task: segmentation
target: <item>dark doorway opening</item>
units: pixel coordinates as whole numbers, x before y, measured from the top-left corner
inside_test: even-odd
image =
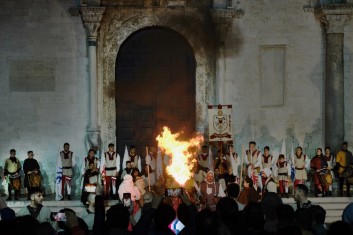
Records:
[[[129,146],[134,144],[139,155],[144,157],[146,154],[146,146],[156,146],[155,139],[165,125],[170,127],[173,132],[180,131],[184,131],[186,137],[195,132],[195,76],[196,64],[193,50],[187,41],[181,35],[174,31],[166,28],[156,27],[151,27],[138,31],[129,37],[122,45],[117,56],[116,65],[116,108],[117,146],[119,154],[123,156],[125,145]]]

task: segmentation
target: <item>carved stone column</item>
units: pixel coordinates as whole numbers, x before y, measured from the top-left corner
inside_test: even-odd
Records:
[[[82,19],[87,32],[88,59],[89,63],[90,93],[90,118],[85,142],[87,150],[92,148],[96,150],[98,155],[100,154],[101,150],[101,146],[100,127],[98,123],[98,113],[97,78],[97,54],[96,50],[98,31],[100,24],[105,8],[103,7],[80,7],[79,9],[81,13]]]
[[[341,144],[344,140],[344,105],[344,59],[343,55],[344,41],[344,26],[350,19],[353,9],[351,5],[343,4],[338,5],[324,5],[314,11],[316,15],[320,19],[325,31],[326,40],[325,63],[325,142],[326,146],[330,146],[335,152],[340,149]]]

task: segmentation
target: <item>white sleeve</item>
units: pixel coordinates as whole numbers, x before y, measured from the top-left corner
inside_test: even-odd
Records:
[[[226,197],[226,195],[223,188],[221,184],[219,184],[219,191],[217,196],[220,197]]]
[[[261,167],[262,169],[261,158],[261,151],[258,156],[260,157],[257,158],[257,162],[255,164],[254,162],[254,167]]]
[[[84,157],[82,162],[81,169],[81,175],[84,175],[85,171],[85,159]]]
[[[102,173],[103,170],[105,165],[105,153],[104,153],[101,159],[100,166],[100,172]]]

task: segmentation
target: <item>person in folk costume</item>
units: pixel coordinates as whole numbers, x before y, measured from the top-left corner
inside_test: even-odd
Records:
[[[324,157],[327,163],[327,168],[328,170],[329,168],[332,179],[335,177],[333,170],[334,169],[336,164],[336,160],[334,156],[331,154],[331,150],[330,147],[326,147]],[[332,196],[332,182],[328,182],[328,196]]]
[[[205,168],[200,167],[199,163],[197,159],[194,159],[193,162],[194,163],[193,170],[193,176],[195,184],[194,186],[198,193],[199,192],[200,193],[199,185],[203,182],[206,177],[206,173],[207,174],[204,170],[201,170]]]
[[[33,151],[28,151],[27,156],[28,154],[28,158],[24,160],[23,169],[25,175],[24,182],[24,187],[27,188],[27,200],[30,200],[30,196],[29,192],[31,188],[30,181],[29,183],[29,178],[31,174],[40,174],[40,167],[36,159],[32,158],[34,157],[34,155]],[[40,185],[36,186],[39,187]]]
[[[352,154],[348,149],[348,144],[347,142],[343,142],[342,146],[342,150],[337,153],[336,158],[336,167],[338,168],[339,186],[339,195],[343,197],[343,184],[345,180],[346,182],[346,193],[347,197],[350,197],[350,183],[348,182],[345,174],[349,167],[352,167],[353,163],[353,158]]]
[[[219,168],[215,168],[214,171],[214,180],[216,183],[220,183],[221,187],[222,185],[223,190],[226,190],[227,186],[226,188],[226,182],[223,176],[224,175],[220,173],[220,169]]]
[[[134,185],[133,179],[131,175],[130,174],[126,174],[128,175],[125,175],[122,182],[119,187],[118,192],[119,197],[121,201],[124,201],[124,194],[128,193],[129,194],[130,194],[131,203],[130,207],[132,212],[131,215],[134,216],[139,209],[139,205],[137,202],[140,200],[141,196],[139,189]],[[132,227],[130,223],[128,229],[130,232],[132,229]]]
[[[138,168],[138,169],[141,173],[141,160],[140,156],[136,154],[136,150],[135,146],[131,145],[129,149],[127,161],[130,161],[131,163],[131,167],[134,168]]]
[[[277,177],[279,185],[279,190],[282,198],[284,197],[289,198],[288,192],[289,186],[289,180],[291,173],[291,168],[290,164],[286,161],[284,154],[280,154],[276,163]]]
[[[112,143],[111,142],[108,146],[108,151],[104,153],[104,156],[101,161],[101,173],[103,178],[104,188],[105,198],[108,199],[109,197],[110,191],[111,189],[114,198],[116,198],[116,187],[117,179],[120,169],[120,157],[118,153],[116,153],[114,147],[116,146]]]
[[[210,169],[209,162],[212,161],[212,156],[210,156],[209,152],[208,147],[207,145],[203,145],[202,148],[202,152],[197,155],[198,164],[201,171],[208,172],[209,170],[213,170],[214,169]]]
[[[226,196],[222,187],[220,183],[216,183],[214,179],[214,173],[210,170],[207,174],[205,181],[203,181],[200,185],[200,190],[202,198],[202,200],[205,204],[205,206],[210,208],[213,211],[217,210],[216,209],[216,203],[218,202],[219,198],[224,197]]]
[[[272,192],[277,193],[277,186],[273,177],[273,174],[271,169],[267,167],[263,169],[261,173],[262,178],[266,179],[263,185],[262,196],[262,197],[268,192]]]
[[[321,148],[317,148],[317,152],[316,156],[313,157],[310,162],[310,168],[314,171],[313,176],[313,178],[315,186],[315,196],[317,197],[319,196],[323,196],[327,190],[321,179],[321,175],[325,174],[326,173],[327,165],[326,159],[324,157],[322,153],[322,149]]]
[[[238,169],[241,163],[241,160],[237,153],[234,150],[232,144],[229,149],[229,153],[228,151],[226,156],[229,164],[228,171],[224,176],[227,186],[230,183],[235,183],[239,184],[239,176]]]
[[[85,205],[87,201],[87,198],[90,192],[87,192],[90,190],[87,190],[86,186],[97,186],[99,183],[101,178],[100,177],[99,169],[100,167],[100,163],[99,159],[95,156],[96,151],[93,149],[88,150],[88,155],[84,158],[83,163],[81,169],[81,174],[83,177],[83,181],[81,198],[81,202]]]
[[[215,156],[213,167],[214,165],[214,169],[218,168],[221,175],[222,175],[228,172],[228,168],[230,164],[228,162],[225,152],[225,150],[221,147],[223,149],[218,150],[217,153],[216,158]]]
[[[11,148],[10,153],[10,157],[5,161],[4,170],[4,176],[3,180],[5,181],[9,181],[8,188],[8,194],[9,194],[7,199],[8,201],[12,200],[11,190],[14,189],[15,193],[15,200],[19,200],[18,199],[20,193],[20,190],[15,188],[14,185],[14,179],[16,178],[18,184],[18,180],[22,179],[20,178],[21,164],[18,158],[16,158],[16,150]],[[19,184],[21,184],[21,180],[20,182],[19,180]]]
[[[270,150],[269,146],[265,146],[264,148],[264,152],[261,156],[261,167],[262,169],[269,168],[272,172],[274,157],[270,154]],[[262,184],[265,185],[266,178],[262,177]]]
[[[240,193],[238,199],[238,200],[241,204],[246,205],[250,202],[257,202],[259,196],[253,185],[253,183],[252,179],[246,176],[242,183],[243,183],[243,189]]]
[[[246,150],[246,155],[244,159],[245,165],[246,163],[248,177],[252,179],[254,187],[258,190],[261,191],[262,187],[262,182],[260,173],[262,169],[261,168],[261,153],[260,151],[256,149],[256,142],[250,140],[249,144],[249,148],[250,149]]]
[[[131,175],[132,175],[133,171],[132,164],[130,161],[126,161],[125,166],[126,164],[126,166],[123,171],[121,175],[121,180],[123,180],[124,176],[128,174]]]
[[[309,158],[304,154],[302,152],[302,147],[298,146],[296,149],[296,152],[292,161],[295,168],[295,174],[294,187],[295,187],[299,184],[304,184],[307,179],[307,173],[306,169],[309,168],[310,162]]]
[[[63,151],[61,151],[57,160],[57,164],[56,193],[56,200],[64,200],[65,192],[65,185],[66,187],[67,195],[67,199],[71,201],[71,185],[73,173],[72,169],[75,164],[75,159],[71,150],[70,152],[70,147],[69,143],[65,143],[63,147]]]
[[[146,157],[146,162],[145,160],[146,165],[144,169],[144,173],[143,174],[147,184],[146,183],[147,188],[149,185],[152,187],[156,185],[157,179],[157,153],[158,155],[157,148],[153,146],[149,148],[148,154]],[[149,178],[148,180],[148,176],[149,174]],[[150,183],[147,182],[149,181]]]

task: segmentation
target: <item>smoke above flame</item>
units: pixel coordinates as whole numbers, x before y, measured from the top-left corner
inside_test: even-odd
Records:
[[[171,157],[172,160],[170,165],[166,169],[168,174],[173,176],[176,181],[183,187],[185,183],[190,178],[192,174],[191,172],[193,165],[191,162],[194,154],[191,150],[191,148],[199,148],[204,139],[201,134],[197,134],[197,136],[187,141],[179,140],[182,133],[180,132],[172,134],[170,129],[164,125],[163,131],[156,139],[158,143],[158,147],[165,151],[165,154]]]

